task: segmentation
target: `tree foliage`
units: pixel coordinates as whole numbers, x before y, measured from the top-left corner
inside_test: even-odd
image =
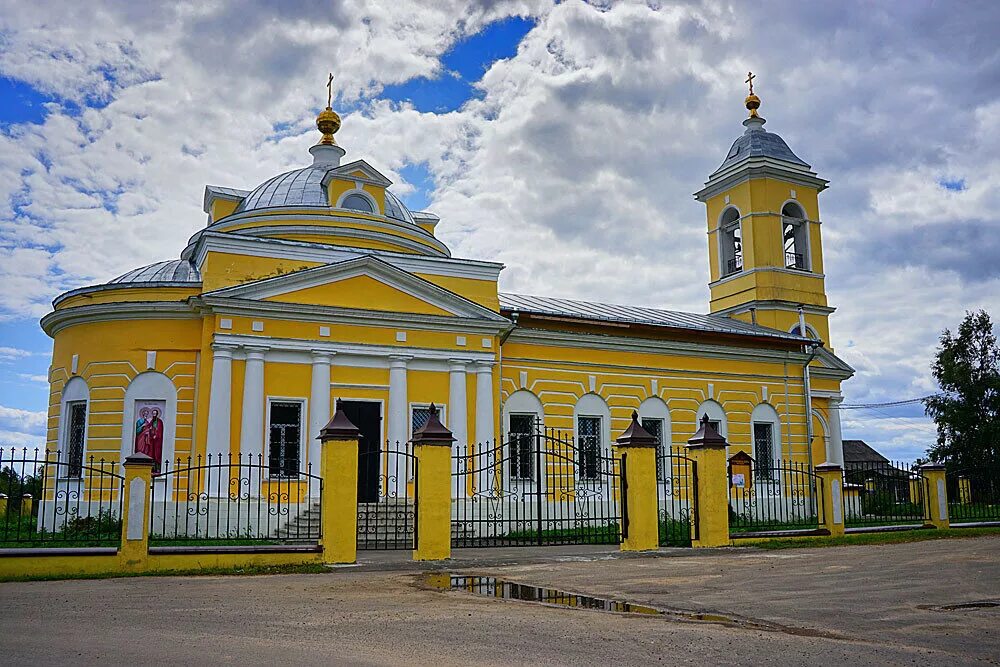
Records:
[[[936,422],[938,435],[936,444],[927,450],[931,460],[945,462],[956,468],[975,468],[1000,465],[1000,353],[990,316],[983,310],[973,313],[969,311],[955,334],[947,329],[942,333],[932,372],[941,390],[941,394],[925,399],[925,411]]]

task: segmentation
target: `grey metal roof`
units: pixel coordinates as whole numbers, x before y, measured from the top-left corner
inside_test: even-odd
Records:
[[[230,196],[236,198],[244,198],[251,193],[250,191],[241,189],[219,186],[207,185],[206,189],[211,193]]]
[[[327,191],[322,182],[331,165],[322,163],[280,174],[266,181],[247,194],[234,213],[274,207],[300,206],[326,208],[330,206],[327,196]],[[385,209],[386,217],[413,224],[413,218],[409,211],[395,195],[386,190]]]
[[[133,269],[111,280],[106,284],[147,283],[201,283],[201,275],[197,268],[186,259],[174,260],[159,262],[146,266]]]
[[[769,157],[793,163],[809,168],[808,164],[796,156],[780,136],[762,129],[749,127],[733,144],[725,160],[716,171],[717,172],[750,157]]]
[[[540,314],[554,316],[571,317],[589,320],[639,324],[697,331],[773,338],[796,341],[809,341],[810,339],[749,323],[723,316],[707,315],[640,307],[506,293],[499,293],[500,310]]]

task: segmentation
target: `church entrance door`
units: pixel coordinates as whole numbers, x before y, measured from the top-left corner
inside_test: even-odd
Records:
[[[342,401],[341,406],[345,414],[360,431],[359,444],[358,503],[376,503],[379,497],[381,437],[381,403],[366,401]]]

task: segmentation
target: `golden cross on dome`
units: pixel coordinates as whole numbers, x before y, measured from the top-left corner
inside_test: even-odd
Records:
[[[748,71],[748,78],[744,82],[749,84],[749,94],[752,95],[754,94],[753,89],[753,79],[757,77]]]
[[[332,82],[334,78],[332,72],[328,75],[328,80],[326,86],[328,89],[328,100],[327,109],[331,109],[332,99]]]

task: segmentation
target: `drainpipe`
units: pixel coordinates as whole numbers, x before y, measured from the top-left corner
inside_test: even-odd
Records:
[[[811,362],[815,357],[821,344],[819,343],[811,343],[804,346],[809,355],[803,366],[803,377],[806,408],[807,446],[808,464],[811,471],[813,464],[812,442],[814,435],[812,421],[812,410],[810,372],[809,367]],[[806,330],[803,306],[799,305],[798,310],[800,335],[806,337]]]
[[[498,354],[498,361],[499,377],[501,378],[500,387],[497,398],[501,400],[501,406],[499,430],[502,440],[504,431],[503,416],[502,383],[503,373],[503,345],[517,326],[519,314],[517,311],[511,312],[511,325],[502,332],[499,337]]]

